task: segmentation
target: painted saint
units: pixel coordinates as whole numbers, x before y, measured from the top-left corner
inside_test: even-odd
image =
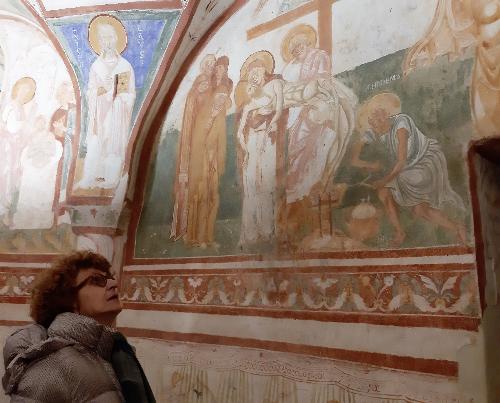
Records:
[[[14,197],[17,192],[22,172],[22,167],[20,163],[21,155],[29,139],[28,131],[29,127],[28,121],[31,114],[33,105],[30,104],[35,95],[36,89],[36,84],[32,77],[22,77],[16,81],[12,88],[11,93],[10,100],[5,106],[2,112],[0,123],[0,149],[2,153],[2,157],[0,161],[0,217],[3,217],[3,221],[5,225],[10,226],[14,209]]]
[[[208,246],[217,247],[215,240],[215,223],[219,206],[219,181],[224,171],[226,155],[226,114],[231,105],[230,95],[233,84],[227,75],[229,60],[227,56],[216,57],[210,54],[204,57],[200,66],[201,74],[196,78],[186,99],[177,160],[177,172],[174,188],[175,200],[171,232],[171,238],[176,239],[182,238],[187,245],[204,248]]]
[[[288,126],[286,193],[286,213],[285,218],[289,234],[296,234],[302,224],[314,222],[311,208],[316,198],[329,191],[332,184],[332,178],[344,155],[354,127],[354,114],[357,98],[350,89],[332,77],[330,55],[325,51],[317,48],[317,34],[314,28],[306,24],[301,24],[292,28],[283,39],[281,47],[282,58],[287,63],[283,71],[283,78],[289,83],[293,83],[298,86],[305,85],[306,98],[289,109]],[[310,97],[316,91],[316,97]]]
[[[127,35],[124,27],[117,18],[107,15],[101,15],[94,18],[89,25],[89,41],[93,50],[99,55],[91,65],[87,90],[87,100],[88,110],[86,143],[87,151],[84,161],[82,178],[76,185],[80,188],[97,188],[112,189],[117,187],[122,179],[124,166],[131,127],[131,118],[136,95],[134,70],[130,63],[120,55],[127,45]]]
[[[463,211],[464,207],[462,199],[451,187],[449,180],[446,160],[437,140],[424,136],[411,117],[401,112],[401,101],[395,93],[381,93],[367,100],[359,110],[358,123],[363,134],[359,142],[353,146],[352,165],[374,172],[382,170],[380,162],[370,162],[359,159],[364,145],[380,143],[387,153],[392,163],[387,174],[373,183],[394,231],[393,246],[400,246],[406,238],[406,233],[401,224],[399,216],[399,208],[410,208],[415,218],[422,218],[445,229],[454,235],[460,243],[466,244],[466,232],[463,224],[452,221],[444,211],[446,206],[455,206]]]

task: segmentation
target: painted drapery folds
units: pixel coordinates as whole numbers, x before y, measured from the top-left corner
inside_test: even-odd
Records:
[[[346,13],[345,4],[354,2],[306,2],[291,6],[274,2],[250,1],[224,23],[199,52],[180,85],[167,113],[150,170],[144,205],[136,232],[135,257],[143,258],[214,256],[257,254],[277,256],[317,252],[342,252],[430,247],[466,246],[472,244],[470,202],[464,144],[494,123],[495,98],[492,42],[486,24],[493,23],[494,16],[488,10],[497,3],[485,1],[472,7],[461,1],[438,1],[434,8],[410,0],[391,5],[370,19],[371,29],[379,31],[380,43],[367,35],[349,36],[349,28],[370,15],[365,7],[359,14]],[[389,20],[407,12],[414,12],[418,30],[396,32]],[[384,37],[392,37],[391,50],[385,46]]]

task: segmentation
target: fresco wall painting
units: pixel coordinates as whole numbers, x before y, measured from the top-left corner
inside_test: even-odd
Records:
[[[78,77],[82,93],[82,104],[81,135],[75,147],[76,154],[72,168],[72,194],[80,196],[102,196],[112,198],[119,188],[123,197],[128,178],[129,145],[134,141],[131,137],[133,126],[139,110],[151,85],[164,52],[180,15],[180,10],[150,12],[146,11],[123,11],[118,13],[90,15],[63,18],[51,20],[51,25],[60,38]]]
[[[43,30],[30,21],[7,12],[1,12],[0,45],[4,59],[0,99],[0,130],[3,156],[1,166],[0,223],[0,252],[29,251],[34,252],[63,250],[71,247],[73,237],[71,233],[69,216],[63,207],[66,199],[67,174],[71,152],[67,140],[72,134],[75,115],[75,95],[70,76],[60,56]]]
[[[181,9],[161,10],[137,10],[118,13],[69,16],[48,21],[54,33],[34,17],[29,20],[13,11],[25,9],[20,5],[6,5],[8,11],[2,11],[0,89],[1,139],[5,157],[1,163],[2,185],[0,208],[0,253],[55,253],[73,248],[76,244],[76,236],[71,229],[71,224],[116,226],[126,184],[132,131],[135,120],[154,79],[168,43],[179,18]],[[82,187],[87,189],[87,200],[80,199],[79,203],[96,204],[95,196],[115,196],[119,181],[121,192],[113,209],[101,212],[91,206],[81,211],[71,206],[74,202],[75,174]],[[84,165],[88,148],[89,162]],[[114,132],[120,126],[119,136]]]
[[[128,180],[132,146],[143,107],[182,9],[146,10],[56,11],[45,17],[60,46],[36,24],[12,13],[0,11],[0,146],[6,158],[0,161],[0,253],[57,253],[74,248],[96,248],[119,266],[123,247],[127,258],[121,275],[122,295],[127,311],[163,311],[296,319],[305,321],[409,327],[423,332],[444,329],[468,336],[478,330],[480,314],[465,151],[469,139],[497,134],[498,86],[498,0],[391,0],[376,7],[370,1],[251,0],[238,3],[239,9],[201,44],[168,109],[149,167],[140,166],[146,188],[137,200],[126,246],[116,227]],[[163,359],[154,383],[162,398],[186,402],[347,402],[458,401],[458,358],[432,360],[408,350],[408,358],[364,351],[338,350],[358,355],[359,365],[289,353],[195,344],[176,345],[137,339],[143,356],[161,351]],[[32,284],[42,268],[1,268],[0,273],[0,302],[26,304]],[[337,33],[364,22],[380,43],[369,46],[362,35],[343,38]],[[161,334],[152,330],[127,328],[126,335],[155,338]],[[368,366],[371,354],[384,356],[391,370]],[[398,24],[393,14],[413,17],[411,29]],[[196,344],[223,337],[197,334]],[[396,43],[384,43],[385,36],[397,38]],[[148,371],[159,360],[148,358]],[[360,5],[358,13],[344,11]]]
[[[441,58],[428,65],[426,75],[405,67],[414,65],[414,48],[389,54],[346,71],[334,73],[332,60],[345,57],[332,48],[332,24],[341,23],[335,19],[335,6],[328,2],[311,2],[255,27],[248,11],[259,9],[263,14],[269,6],[249,2],[218,31],[199,54],[172,101],[156,151],[156,159],[150,171],[146,200],[138,227],[134,253],[137,258],[220,256],[262,253],[269,256],[294,255],[298,253],[459,246],[471,245],[471,223],[468,184],[463,146],[471,137],[474,124],[469,107],[467,76],[473,75],[471,55],[448,62]],[[225,30],[240,38],[246,46],[237,49],[222,41]],[[435,11],[440,13],[440,2]]]

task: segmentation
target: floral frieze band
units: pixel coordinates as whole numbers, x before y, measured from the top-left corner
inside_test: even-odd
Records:
[[[204,274],[200,275],[186,274],[163,274],[157,275],[125,272],[122,281],[122,299],[128,302],[212,307],[253,308],[292,311],[315,311],[349,313],[373,313],[414,315],[423,314],[439,314],[477,317],[479,313],[475,274],[474,270],[460,270],[452,271],[448,269],[427,271],[426,270],[406,272],[402,269],[393,272],[361,273],[357,272],[349,273],[322,272],[316,273],[283,273]]]

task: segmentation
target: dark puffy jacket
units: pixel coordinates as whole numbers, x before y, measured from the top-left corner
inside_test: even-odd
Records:
[[[19,329],[8,338],[4,348],[4,363],[6,371],[2,381],[5,392],[11,396],[11,402],[77,402],[116,403],[124,401],[120,386],[110,361],[113,347],[113,331],[88,317],[72,313],[64,313],[57,316],[48,329],[36,324]]]

